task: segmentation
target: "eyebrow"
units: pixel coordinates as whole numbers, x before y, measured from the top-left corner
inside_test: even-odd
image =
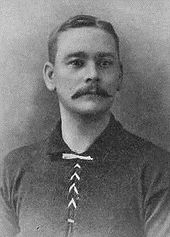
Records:
[[[70,53],[64,57],[64,60],[69,60],[71,58],[85,58],[89,57],[86,55],[88,54],[83,51],[77,51],[79,52]],[[108,57],[115,58],[115,54],[108,52],[97,52],[97,53],[95,57],[96,58],[101,58]]]
[[[104,57],[108,57],[115,58],[115,54],[108,52],[98,52],[97,55],[97,57],[101,57],[100,58]]]
[[[65,56],[64,59],[65,60],[67,60],[71,58],[87,58],[87,54],[83,51],[79,51],[77,52],[71,53]]]

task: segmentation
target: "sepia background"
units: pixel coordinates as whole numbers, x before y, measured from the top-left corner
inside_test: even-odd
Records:
[[[59,114],[56,95],[47,91],[43,82],[42,73],[43,65],[47,59],[47,41],[49,33],[54,27],[75,14],[91,14],[112,22],[120,38],[121,44],[121,56],[124,67],[124,79],[122,91],[117,97],[113,109],[117,119],[121,121],[125,128],[134,133],[145,138],[162,147],[170,151],[170,0],[134,0],[59,0],[0,0],[0,156],[2,157],[12,149],[22,145],[29,144],[37,141],[47,136],[55,125]]]

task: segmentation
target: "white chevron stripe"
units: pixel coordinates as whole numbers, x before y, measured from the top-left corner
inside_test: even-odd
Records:
[[[75,185],[75,183],[74,183],[70,186],[69,190],[69,194],[73,188],[74,190],[74,192],[78,195],[79,194],[77,189]]]
[[[74,176],[79,180],[80,180],[80,179],[79,175],[75,172],[71,177],[70,180],[73,180]]]
[[[80,170],[81,166],[78,164],[77,164],[73,167],[75,168],[79,168]]]
[[[76,202],[75,203],[74,198],[72,198],[68,205],[69,208],[72,204],[76,210],[77,207]]]
[[[62,156],[63,159],[69,159],[67,160],[73,159],[88,160],[93,160],[93,158],[89,156],[82,156],[75,154],[63,153]]]

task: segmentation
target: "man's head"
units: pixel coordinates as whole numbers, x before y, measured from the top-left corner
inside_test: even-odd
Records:
[[[46,63],[44,67],[44,76],[45,82],[49,90],[56,90],[58,94],[60,108],[63,107],[71,112],[84,113],[82,114],[91,113],[102,113],[108,110],[112,104],[117,90],[119,90],[122,78],[122,66],[120,61],[119,48],[119,39],[113,27],[110,23],[100,20],[92,16],[84,15],[79,15],[69,19],[58,28],[53,30],[53,31],[50,35],[48,44],[49,58],[49,62]]]

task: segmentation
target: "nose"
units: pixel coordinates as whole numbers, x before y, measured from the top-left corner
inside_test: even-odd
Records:
[[[95,62],[89,62],[87,67],[85,79],[86,83],[93,82],[98,82],[100,80],[99,75],[97,68],[95,64]]]

